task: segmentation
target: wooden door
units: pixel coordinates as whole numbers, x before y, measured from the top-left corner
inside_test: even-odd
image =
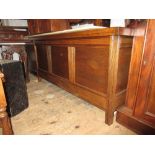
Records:
[[[139,83],[138,88],[136,101],[134,115],[139,118],[145,121],[151,125],[151,126],[155,126],[155,20],[150,20],[148,23],[148,28],[146,33],[146,37],[144,43],[144,51],[143,56],[140,73],[139,79]]]

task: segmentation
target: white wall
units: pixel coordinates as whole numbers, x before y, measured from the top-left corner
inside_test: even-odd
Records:
[[[23,20],[13,19],[2,19],[1,22],[2,20],[2,25],[5,26],[27,26],[27,20]]]

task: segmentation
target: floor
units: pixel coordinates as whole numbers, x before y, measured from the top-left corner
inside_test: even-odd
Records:
[[[76,134],[85,135],[107,135],[111,134],[122,135],[131,135],[135,134],[135,133],[119,124],[115,121],[110,127],[104,123],[105,116],[105,112],[85,101],[48,82],[44,80],[38,83],[35,76],[31,75],[31,81],[27,85],[29,101],[29,107],[25,110],[19,114],[11,118],[12,126],[13,126],[14,134],[19,135],[67,135],[78,135]]]

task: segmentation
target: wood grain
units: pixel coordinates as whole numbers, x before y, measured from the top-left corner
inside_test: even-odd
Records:
[[[75,47],[68,47],[68,56],[69,70],[69,78],[70,82],[75,83]]]
[[[57,46],[52,46],[52,73],[53,73],[59,76],[69,79],[69,72],[68,57],[68,49],[67,47]]]
[[[4,90],[2,82],[2,78],[4,78],[4,76],[0,71],[0,127],[2,127],[2,131],[4,135],[8,135],[13,134],[13,130],[12,129],[10,120],[6,111],[7,102],[6,101]]]
[[[108,72],[109,54],[109,48],[107,47],[90,47],[86,46],[84,47],[76,47],[75,60],[76,64],[75,65],[75,73],[76,73],[75,77],[75,81],[76,83],[97,91],[101,93],[107,94],[108,76]]]
[[[52,74],[46,69],[40,66],[38,69],[39,76],[40,76],[54,83],[68,91],[88,101],[106,111],[106,118],[105,122],[110,126],[113,122],[114,111],[121,105],[125,103],[126,85],[127,85],[128,71],[130,60],[130,56],[132,44],[132,38],[131,33],[133,33],[131,29],[124,30],[124,31],[119,28],[111,28],[107,29],[86,30],[81,32],[74,32],[59,34],[52,34],[41,36],[37,35],[29,37],[34,40],[36,46],[51,46],[51,52]],[[42,61],[46,61],[42,65],[48,62],[44,49],[42,47],[42,51],[46,58],[42,58],[43,54],[38,55]],[[47,66],[51,65],[49,62]]]
[[[126,102],[125,106],[121,107],[118,111],[117,121],[122,124],[132,129],[137,132],[139,132],[142,134],[155,134],[155,97],[154,96],[155,90],[155,43],[154,45],[155,39],[155,20],[151,19],[146,21],[148,22],[147,23],[145,27],[143,27],[143,31],[146,32],[141,36],[136,37],[137,33],[135,33],[134,42],[132,53],[132,59],[130,67],[129,81],[127,89],[127,95]],[[128,112],[126,109],[130,109],[130,115]],[[142,27],[140,27],[140,30],[142,30]]]

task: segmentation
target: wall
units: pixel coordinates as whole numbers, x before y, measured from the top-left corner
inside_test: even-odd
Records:
[[[25,20],[27,19],[23,20],[19,19],[21,20],[17,19],[1,19],[2,25],[5,26],[27,26],[27,20]]]

